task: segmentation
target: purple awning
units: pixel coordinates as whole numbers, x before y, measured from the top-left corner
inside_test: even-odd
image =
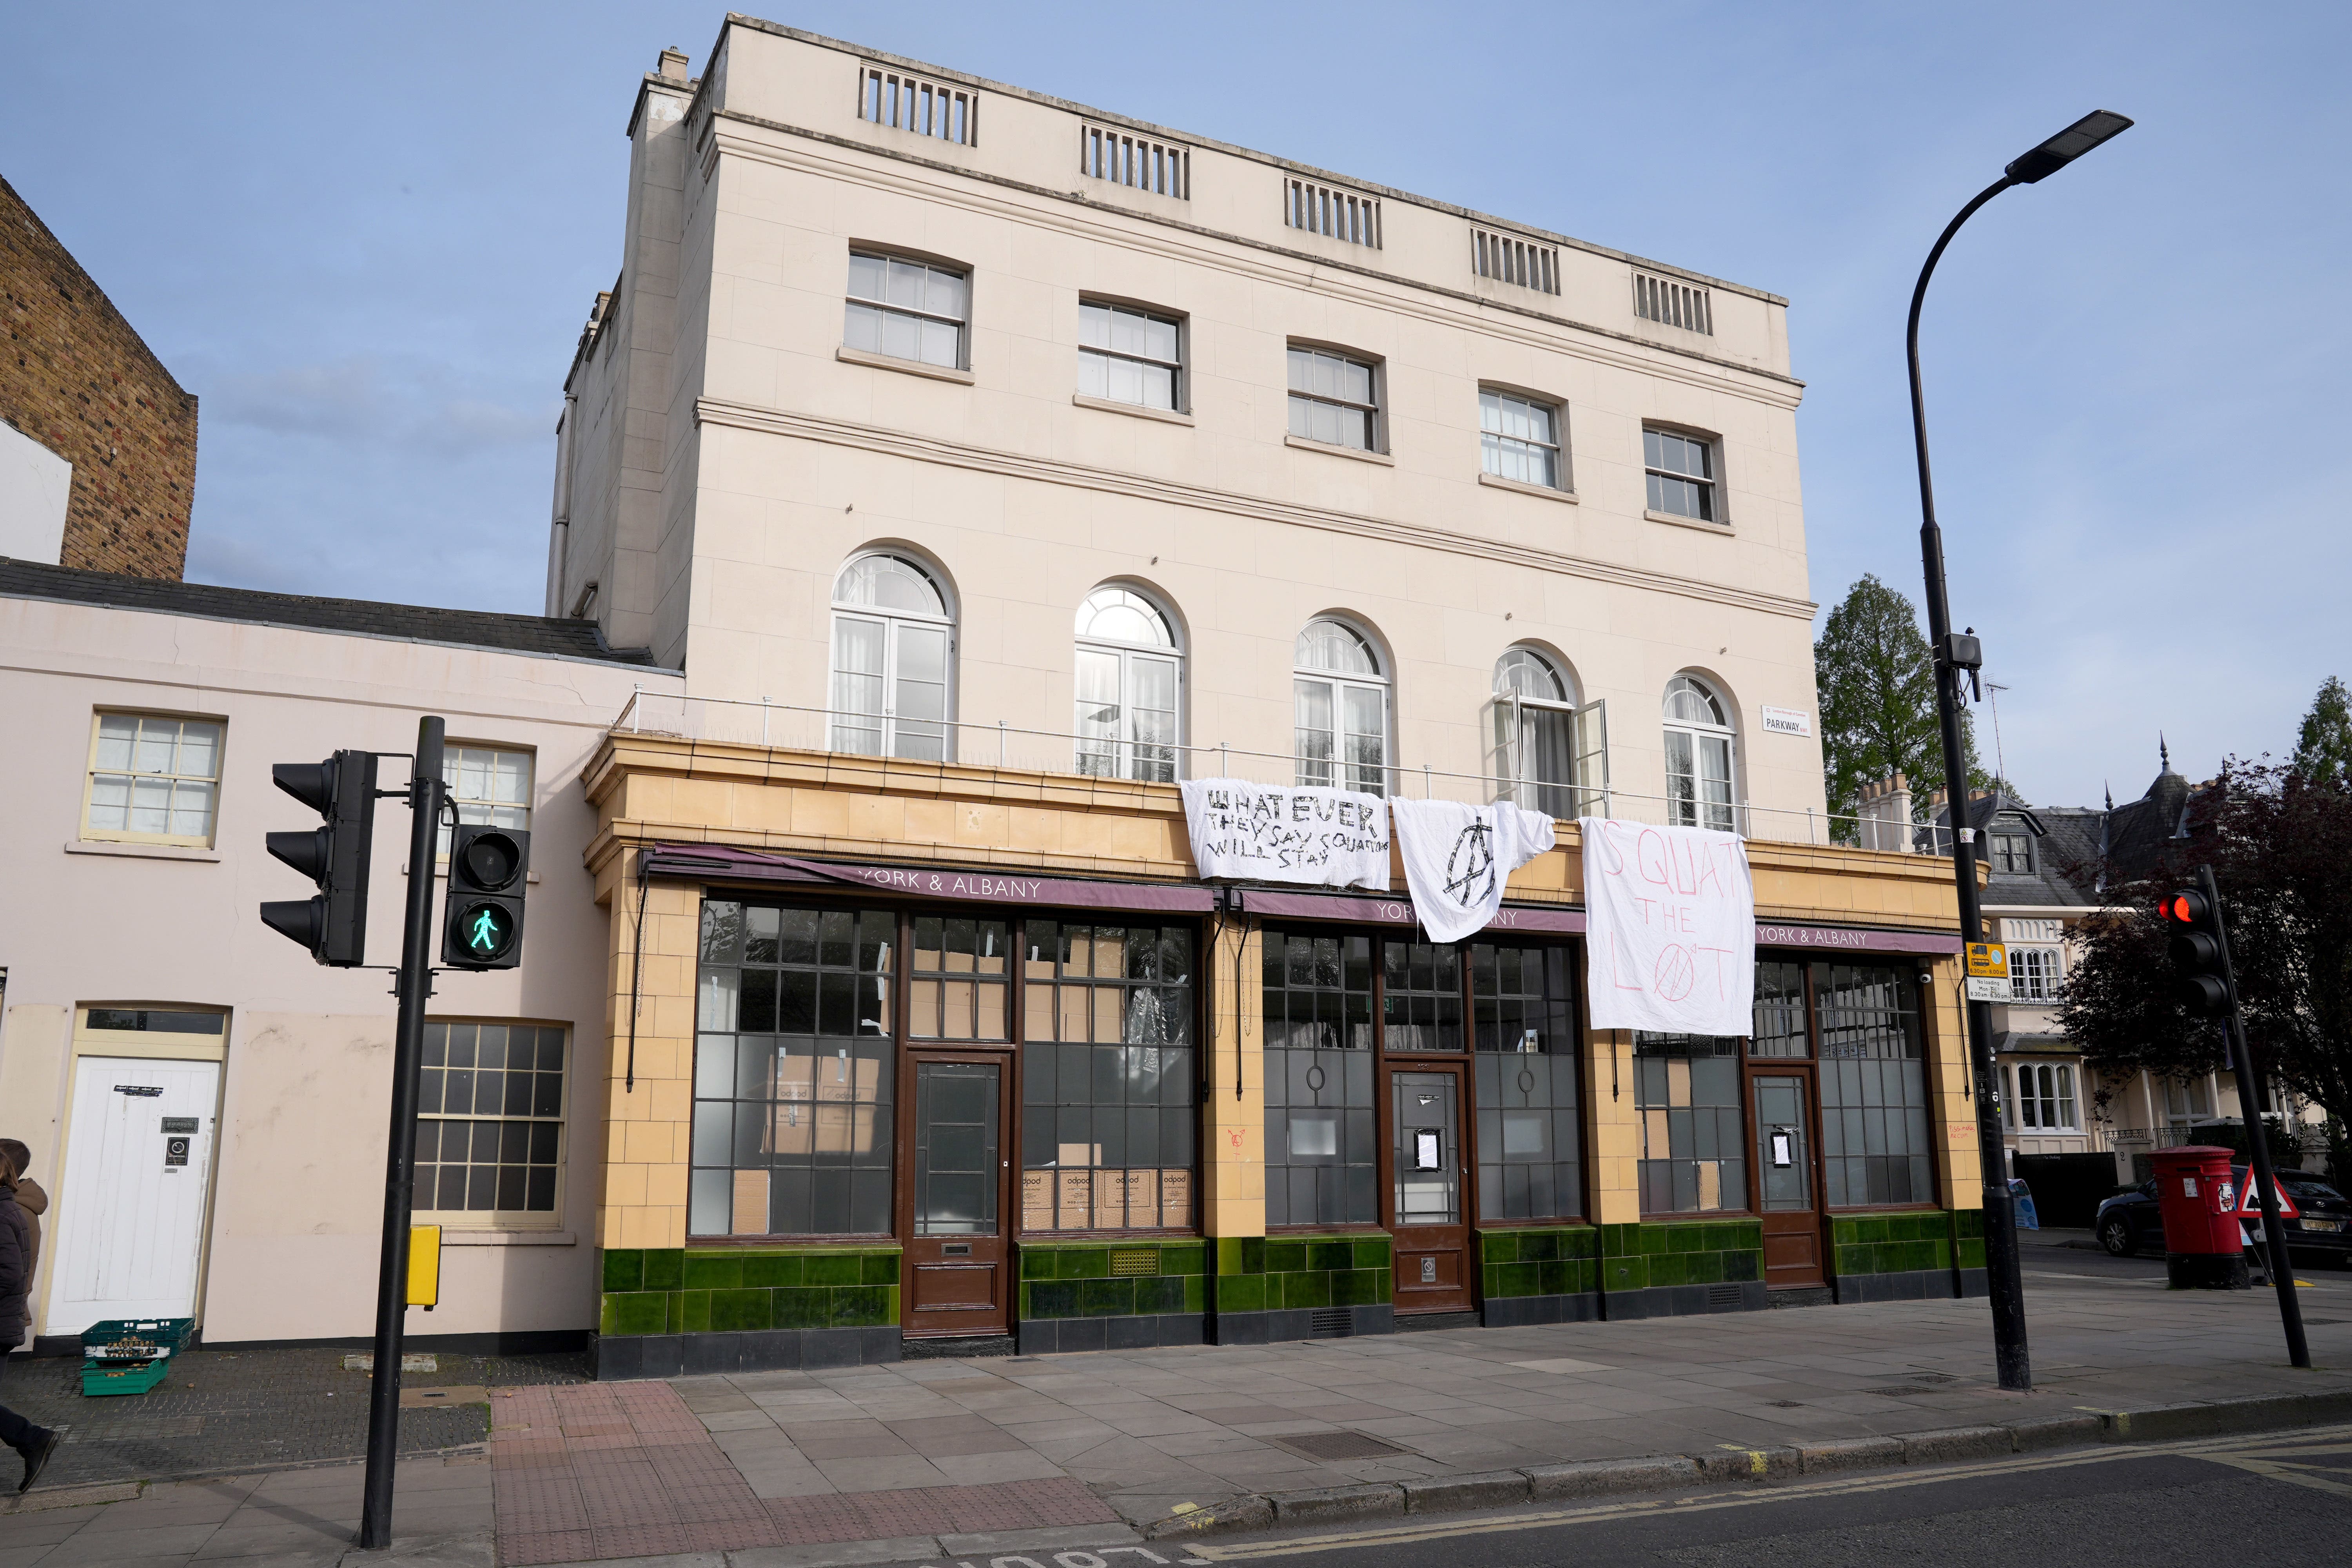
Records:
[[[639,874],[653,878],[866,887],[890,893],[992,904],[1205,913],[1214,907],[1214,892],[1205,886],[1111,882],[1031,877],[977,870],[818,861],[731,847],[661,845],[645,850]]]

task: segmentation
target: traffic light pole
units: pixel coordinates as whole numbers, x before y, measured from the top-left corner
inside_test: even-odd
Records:
[[[373,1550],[390,1546],[412,1208],[416,1114],[425,1009],[431,988],[430,952],[437,828],[443,797],[444,720],[438,716],[421,719],[408,796],[411,816],[402,957],[394,993],[398,998],[373,1361],[360,1547]]]
[[[1912,408],[1923,516],[1921,543],[1930,638],[1934,648],[1938,716],[1953,839],[1952,850],[1962,941],[1969,943],[1983,941],[1973,827],[1967,823],[1968,791],[1959,710],[1959,669],[1948,658],[1950,628],[1941,536],[1935,513],[1918,348],[1919,321],[1927,284],[1941,256],[1959,227],[1979,208],[2015,182],[2007,174],[1971,200],[1944,230],[1924,263],[1910,307],[1906,342]],[[2008,1183],[1988,1003],[1966,1002],[1970,1074],[1974,1082],[1983,1197],[1984,1240],[2000,1386],[2006,1390],[2030,1391],[2032,1379],[2013,1207]]]
[[[2227,1024],[2233,1073],[2250,1146],[2250,1162],[2259,1196],[2270,1273],[2277,1296],[2292,1366],[2308,1369],[2311,1362],[2277,1195],[2277,1189],[2256,1093],[2256,1082],[2239,1005],[2226,924],[2212,868],[2209,864],[2200,868],[2200,881],[2220,934],[2222,976],[2228,994]]]

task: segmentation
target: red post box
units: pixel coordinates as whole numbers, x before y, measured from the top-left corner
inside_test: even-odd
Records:
[[[2168,1284],[2175,1289],[2251,1289],[2241,1234],[2238,1183],[2232,1172],[2232,1152],[2220,1147],[2189,1146],[2154,1151],[2152,1156],[2166,1244]]]

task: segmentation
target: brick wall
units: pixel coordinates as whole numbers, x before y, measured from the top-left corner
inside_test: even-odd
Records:
[[[197,398],[184,391],[95,283],[7,183],[0,178],[0,310],[6,331],[5,353],[0,356],[0,416],[73,465],[60,564],[69,567],[177,580],[184,574],[197,448]]]

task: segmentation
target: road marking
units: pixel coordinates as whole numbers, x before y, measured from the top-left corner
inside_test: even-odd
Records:
[[[1509,1363],[1509,1366],[1547,1373],[1576,1373],[1616,1369],[1612,1366],[1569,1358],[1553,1358]]]
[[[2275,1436],[2240,1436],[2225,1439],[2201,1438],[2162,1443],[2116,1445],[2060,1457],[2039,1455],[1944,1467],[1923,1472],[1782,1485],[1732,1493],[1705,1493],[1676,1499],[1644,1499],[1579,1508],[1549,1510],[1452,1523],[1409,1524],[1381,1529],[1332,1531],[1279,1541],[1222,1545],[1201,1542],[1192,1550],[1213,1564],[1364,1547],[1408,1544],[1464,1535],[1501,1533],[1668,1513],[1712,1511],[1797,1500],[1867,1494],[1981,1477],[2061,1468],[2165,1455],[2206,1458],[2227,1464],[2237,1462],[2221,1456],[2246,1450],[2250,1445],[2277,1442]],[[2238,1468],[2352,1496],[2352,1486],[2262,1468],[2256,1447]],[[2310,1429],[2312,1439],[2352,1435],[2352,1426]],[[2283,1452],[2312,1454],[2336,1452],[2335,1448],[2301,1445]]]

